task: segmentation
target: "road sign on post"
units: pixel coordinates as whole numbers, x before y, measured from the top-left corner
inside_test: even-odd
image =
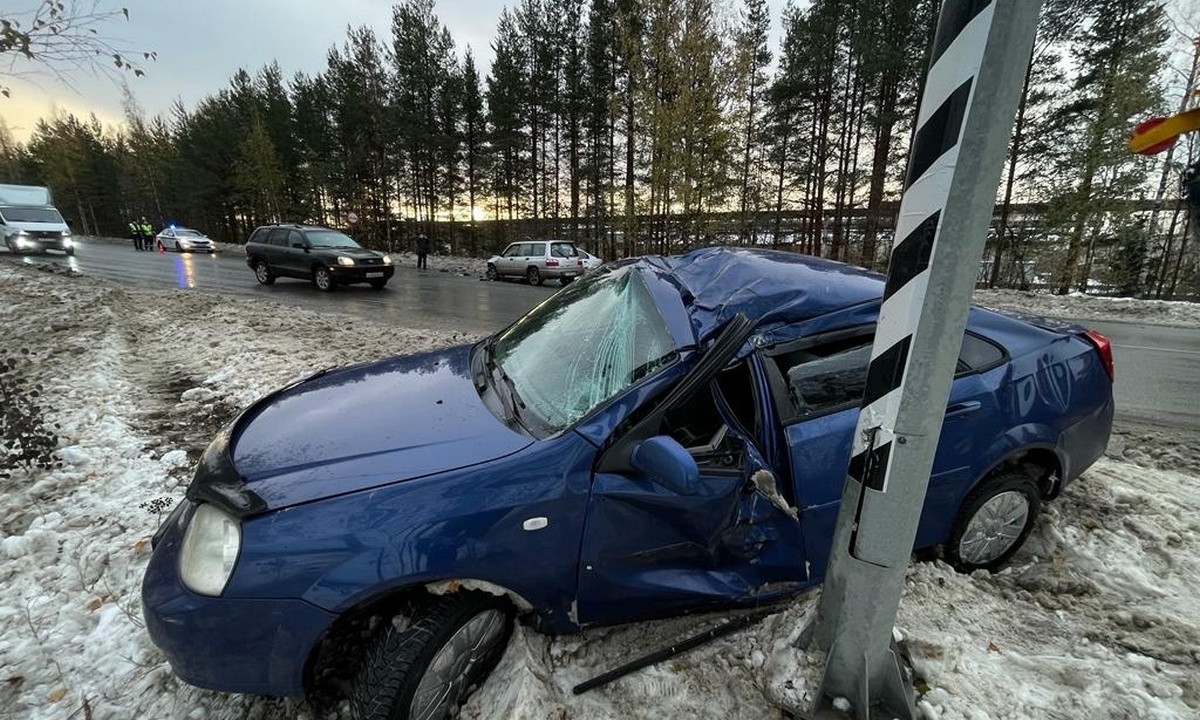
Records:
[[[1041,0],[945,0],[942,6],[925,87],[919,109],[887,280],[827,573],[813,639],[827,654],[823,686],[811,713],[815,717],[836,717],[848,710],[857,719],[915,717],[912,681],[892,638],[894,620],[926,490],[1013,121],[1034,38]]]

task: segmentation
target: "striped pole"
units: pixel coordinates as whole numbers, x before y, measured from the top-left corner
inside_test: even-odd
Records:
[[[1018,100],[1034,38],[1041,0],[944,0],[941,10],[925,88],[920,104],[890,264],[830,560],[813,638],[828,653],[823,686],[813,716],[837,716],[849,704],[854,718],[915,716],[911,678],[892,640],[893,625],[931,469]]]

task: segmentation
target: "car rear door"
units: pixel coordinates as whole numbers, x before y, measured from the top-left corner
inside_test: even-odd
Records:
[[[797,341],[767,352],[778,414],[783,428],[796,500],[802,516],[805,542],[815,579],[823,577],[828,559],[866,379],[874,326],[860,326]],[[959,371],[953,384],[914,547],[922,547],[942,542],[962,498],[977,474],[975,460],[990,436],[980,429],[1002,418],[994,393],[1000,372],[979,373],[996,368],[1004,359],[1002,348],[969,333],[960,353]],[[961,359],[971,347],[979,367],[971,367]]]

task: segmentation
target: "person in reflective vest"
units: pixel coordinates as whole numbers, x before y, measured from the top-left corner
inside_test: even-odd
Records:
[[[153,243],[154,237],[151,224],[149,222],[143,215],[140,222],[141,237],[142,239],[142,250],[153,250]]]
[[[128,226],[129,227],[129,231],[133,241],[133,246],[135,250],[141,250],[141,227],[137,221],[131,221]]]

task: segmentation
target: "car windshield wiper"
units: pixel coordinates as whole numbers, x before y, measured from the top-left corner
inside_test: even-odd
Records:
[[[509,413],[513,421],[522,429],[529,433],[528,428],[522,420],[522,409],[526,407],[523,401],[522,401],[513,381],[504,371],[499,364],[493,362],[492,365],[494,376],[500,379],[502,385],[507,392],[508,407]],[[503,401],[505,393],[499,393]]]
[[[506,423],[511,427],[515,425],[528,432],[528,429],[521,420],[521,410],[525,406],[521,400],[513,382],[494,359],[494,352],[495,336],[486,340],[481,348],[482,358],[482,369],[476,389],[483,390],[490,386],[499,400],[500,407]]]

